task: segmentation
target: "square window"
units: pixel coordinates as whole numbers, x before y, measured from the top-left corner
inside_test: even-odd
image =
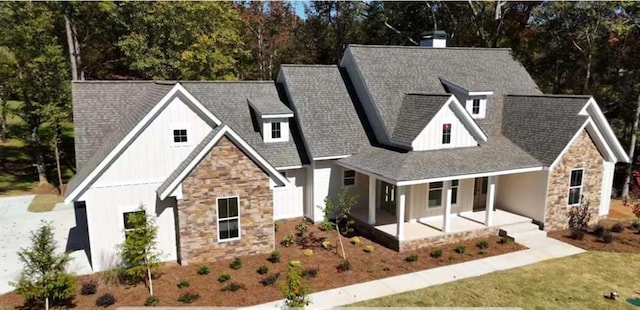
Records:
[[[479,114],[480,112],[480,99],[473,99],[472,104],[472,114]]]
[[[343,185],[346,186],[351,186],[355,185],[356,175],[356,174],[354,170],[345,170],[343,173]]]
[[[218,221],[218,225],[219,241],[237,238],[240,236],[239,223],[239,197],[228,197],[226,198],[217,198]]]
[[[271,135],[272,139],[277,139],[281,138],[281,123],[279,122],[275,122],[271,123]]]
[[[447,124],[443,124],[442,135],[442,144],[450,144],[451,140],[451,124],[449,123],[445,123]]]
[[[174,129],[173,132],[173,138],[174,143],[184,143],[188,142],[187,134],[187,130],[185,129]]]

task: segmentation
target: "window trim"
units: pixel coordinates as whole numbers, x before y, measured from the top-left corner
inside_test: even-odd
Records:
[[[271,139],[274,140],[278,140],[282,139],[282,123],[280,122],[271,122]],[[278,136],[276,138],[273,134],[277,132]],[[275,128],[276,123],[277,125],[277,129]]]
[[[232,195],[226,196],[216,197],[216,203],[215,207],[216,215],[216,234],[217,242],[220,243],[235,241],[240,240],[242,236],[241,229],[241,207],[239,195]],[[220,239],[220,214],[218,204],[220,199],[229,199],[232,198],[237,198],[238,214],[236,217],[231,217],[225,218],[225,220],[237,218],[238,224],[238,237],[225,239]]]
[[[428,184],[427,195],[427,209],[439,208],[442,207],[443,197],[445,195],[444,186],[446,181],[439,181],[437,182],[432,182]],[[429,198],[432,191],[440,191],[440,203],[436,205],[430,206],[429,203],[430,199]],[[433,188],[430,186],[434,183],[442,183],[442,186],[441,186],[437,188]]]
[[[456,202],[454,203],[453,201],[451,202],[452,206],[457,205],[458,196],[460,184],[460,180],[455,179],[457,180],[450,180],[449,183],[449,187],[452,191],[452,198],[454,197],[454,193],[455,191]],[[453,182],[455,181],[458,183],[455,185],[453,185]],[[446,198],[446,193],[445,195],[445,200]]]
[[[570,170],[568,182],[567,203],[567,205],[571,207],[578,206],[579,206],[582,200],[584,183],[585,177],[585,168],[574,168]],[[574,171],[578,171],[578,170],[582,171],[580,182],[580,186],[571,186],[571,177]],[[579,193],[579,199],[577,203],[571,204],[570,201],[570,190],[577,188],[578,188],[580,192]]]
[[[451,145],[452,127],[452,123],[443,123],[442,125],[442,129],[441,144],[444,145]]]
[[[342,183],[343,187],[355,187],[357,183],[357,172],[354,170],[348,169],[344,169],[342,173]],[[345,184],[345,181],[348,179],[353,179],[353,184]],[[345,174],[348,172],[353,172],[353,177],[347,177]]]
[[[481,99],[479,98],[474,98],[473,100],[472,98],[471,110],[471,114],[474,115],[480,115],[481,107]],[[477,104],[477,113],[476,110],[476,102]]]
[[[140,206],[139,204],[137,205],[131,205],[119,206],[118,209],[117,209],[120,215],[119,225],[120,229],[119,234],[120,232],[122,242],[126,241],[126,230],[124,220],[124,214],[139,211]],[[146,207],[144,208],[145,214],[145,215],[149,216],[147,212],[148,211]]]
[[[193,134],[192,126],[188,124],[182,123],[174,123],[170,128],[170,133],[169,131],[170,139],[170,146],[175,147],[181,147],[192,146],[194,142],[193,139],[194,139]],[[174,131],[176,130],[186,130],[186,135],[187,141],[183,142],[175,142],[175,138]]]

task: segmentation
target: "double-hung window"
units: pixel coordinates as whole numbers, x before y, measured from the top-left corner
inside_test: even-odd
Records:
[[[444,125],[443,123],[442,134],[442,144],[450,144],[451,142],[451,124],[449,123],[445,123]]]
[[[480,99],[473,99],[472,102],[472,114],[476,115],[480,113]]]
[[[124,212],[123,215],[123,219],[125,236],[125,240],[126,240],[134,229],[139,228],[135,225],[139,225],[138,221],[133,217],[138,216],[140,216],[145,218],[146,221],[146,215],[145,211],[137,210],[139,211],[128,212]]]
[[[239,218],[240,220],[239,207],[239,199],[236,195],[235,197],[226,197],[217,199],[218,229],[219,241],[232,240],[240,237],[240,225]]]
[[[568,198],[568,205],[576,205],[580,203],[582,194],[583,178],[584,170],[580,168],[581,169],[575,169],[571,170],[569,189]]]
[[[281,123],[279,122],[275,122],[271,123],[271,135],[272,139],[280,139],[281,137]]]
[[[434,182],[429,184],[428,199],[428,206],[429,208],[440,207],[442,204],[442,194],[443,182]]]
[[[344,170],[343,175],[343,186],[351,186],[355,185],[356,175],[355,171],[353,170]]]

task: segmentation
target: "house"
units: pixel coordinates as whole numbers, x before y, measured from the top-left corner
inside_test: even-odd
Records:
[[[532,222],[547,231],[566,227],[568,210],[582,202],[588,204],[596,218],[608,215],[615,162],[630,162],[593,97],[543,94],[524,68],[507,49],[451,48],[437,36],[417,47],[349,45],[339,65],[282,65],[276,81],[177,81],[81,81],[72,83],[77,172],[68,185],[65,202],[74,204],[76,212],[87,219],[92,266],[95,271],[106,270],[118,264],[117,245],[124,241],[128,215],[143,206],[147,214],[155,217],[159,227],[159,246],[166,260],[188,264],[272,251],[275,245],[274,220],[305,216],[316,222],[323,219],[324,199],[346,189],[356,193],[360,199],[351,212],[361,230],[380,239],[388,246],[401,251],[464,238],[496,233],[501,226]]]

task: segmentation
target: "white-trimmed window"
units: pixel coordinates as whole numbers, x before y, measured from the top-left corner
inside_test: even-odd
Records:
[[[240,227],[239,200],[239,196],[233,196],[231,197],[222,197],[217,199],[217,215],[218,240],[221,241],[235,240],[240,238]]]
[[[481,99],[473,99],[472,102],[472,114],[476,115],[480,114],[481,105],[480,100]]]
[[[271,138],[274,139],[280,139],[281,137],[281,123],[279,122],[272,122],[271,125]]]
[[[571,170],[569,186],[568,199],[568,205],[575,205],[579,204],[581,200],[583,183],[584,169],[580,168]]]
[[[344,170],[343,173],[343,186],[354,186],[356,183],[356,174],[354,170]]]
[[[433,183],[429,183],[428,198],[428,206],[429,208],[440,207],[442,204],[442,194],[443,182],[431,182]]]
[[[452,127],[451,123],[444,123],[442,127],[442,144],[450,144],[451,142],[451,131]]]
[[[187,129],[183,129],[185,128],[181,129],[173,129],[173,141],[175,144],[179,144],[188,143],[188,134]]]
[[[125,241],[128,236],[130,231],[134,230],[136,227],[135,228],[135,223],[131,220],[133,216],[140,215],[146,216],[146,215],[145,211],[139,210],[135,210],[137,211],[128,212],[124,212],[123,215],[123,222],[125,237]]]
[[[451,204],[455,204],[457,203],[457,199],[458,187],[459,181],[457,180],[452,180],[450,184],[451,190]]]

